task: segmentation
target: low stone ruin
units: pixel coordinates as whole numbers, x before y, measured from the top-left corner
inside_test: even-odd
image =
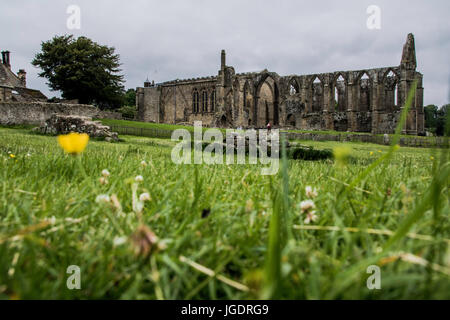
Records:
[[[110,131],[110,127],[104,125],[99,121],[94,121],[89,117],[82,116],[62,115],[54,114],[45,121],[44,125],[36,129],[36,131],[45,134],[59,135],[60,134],[67,134],[71,132],[86,133],[92,138],[103,138],[107,141],[111,142],[114,141],[118,141],[118,133]]]
[[[236,151],[237,151],[239,145],[245,146],[245,150],[249,150],[250,144],[253,143],[257,146],[265,144],[269,153],[271,152],[272,143],[277,143],[279,150],[281,150],[281,143],[280,139],[281,139],[279,135],[275,135],[269,131],[267,134],[266,140],[260,140],[260,136],[256,131],[254,132],[256,140],[250,142],[249,136],[241,134],[235,132],[231,133],[232,137],[234,138],[229,140],[228,142],[226,136],[223,140],[223,145],[230,147]],[[286,141],[286,147],[289,148],[289,143],[290,142]],[[275,139],[274,142],[272,142],[272,139]],[[229,145],[229,141],[231,144]]]

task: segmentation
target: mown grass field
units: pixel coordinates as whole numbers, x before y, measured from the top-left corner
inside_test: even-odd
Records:
[[[110,126],[130,127],[137,129],[157,129],[168,130],[185,129],[191,132],[194,132],[194,127],[186,125],[167,124],[161,123],[155,123],[136,121],[125,120],[107,119],[98,119],[104,124]],[[298,133],[311,133],[315,134],[338,135],[366,135],[371,133],[363,132],[349,132],[345,131],[323,130],[308,130],[291,129],[287,130],[282,130],[282,131]],[[405,138],[415,138],[432,140],[436,138],[434,137],[416,136],[406,135],[398,135]],[[219,129],[225,133],[226,129]],[[390,134],[391,139],[395,134]],[[203,130],[207,130],[207,127],[203,127]],[[383,136],[383,134],[376,134],[379,136]]]
[[[175,129],[185,129],[193,132],[194,128],[193,126],[187,126],[170,124],[158,123],[154,123],[135,121],[126,120],[106,119],[99,119],[102,123],[109,126],[113,125],[120,126],[126,126],[135,128],[152,129],[177,130]]]
[[[83,154],[77,157],[65,154],[58,146],[56,138],[31,134],[28,129],[0,129],[0,299],[247,299],[264,297],[290,299],[450,299],[450,276],[449,161],[444,150],[400,148],[386,161],[376,161],[388,153],[388,147],[363,143],[301,142],[319,148],[331,148],[344,145],[351,148],[352,161],[340,165],[334,161],[288,161],[275,177],[260,175],[261,165],[174,165],[170,156],[174,141],[121,135],[125,142],[113,143],[92,140]],[[305,186],[317,187],[318,195],[313,199],[318,219],[307,224],[298,204],[306,199]],[[142,225],[148,226],[160,240],[152,246],[150,255],[136,254],[136,248],[149,249],[143,236],[136,242],[136,230]],[[66,285],[68,265],[81,267],[81,290],[69,290]],[[378,265],[381,270],[381,290],[368,290],[366,283],[369,275],[366,270],[369,265]],[[133,206],[132,186],[138,184],[137,194],[148,192],[151,197],[139,214]],[[117,196],[117,203],[96,201],[97,195]],[[99,182],[103,168],[109,170],[108,185]],[[142,174],[143,182],[135,183],[134,177]]]

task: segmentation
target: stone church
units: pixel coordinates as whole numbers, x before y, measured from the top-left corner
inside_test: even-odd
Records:
[[[203,121],[203,126],[222,127],[265,128],[268,123],[277,128],[311,130],[327,130],[380,133],[392,133],[395,129],[401,111],[414,81],[417,80],[417,88],[403,133],[418,135],[424,134],[423,89],[422,74],[416,71],[417,66],[413,34],[408,34],[403,50],[400,65],[396,66],[348,71],[340,71],[318,74],[281,76],[276,73],[265,70],[258,72],[236,73],[234,67],[226,65],[226,55],[223,49],[221,53],[221,67],[217,76],[171,81],[156,84],[147,80],[142,87],[137,87],[136,100],[139,121],[176,124],[191,124],[197,120]]]

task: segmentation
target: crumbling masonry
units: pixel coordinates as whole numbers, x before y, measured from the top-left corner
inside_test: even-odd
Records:
[[[146,81],[143,87],[137,88],[137,103],[139,120],[149,122],[179,124],[191,124],[197,120],[203,121],[203,126],[225,127],[264,128],[269,122],[275,127],[308,130],[328,130],[377,133],[393,133],[413,82],[417,79],[417,89],[402,133],[420,135],[424,134],[423,91],[422,74],[416,71],[416,61],[414,35],[408,34],[403,50],[400,66],[316,74],[280,76],[276,73],[265,70],[258,72],[236,74],[234,68],[226,65],[225,50],[221,54],[221,68],[217,76],[182,80],[177,80],[156,84]]]

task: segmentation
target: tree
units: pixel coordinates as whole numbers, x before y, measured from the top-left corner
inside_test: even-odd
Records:
[[[136,104],[136,90],[132,88],[131,88],[126,91],[124,101],[124,105],[129,106],[135,106]]]
[[[449,115],[450,109],[450,104],[446,104],[439,109],[437,113],[436,126],[436,135],[441,136],[449,136],[450,134],[450,119]]]
[[[124,95],[124,104],[120,109],[116,110],[121,113],[124,118],[133,119],[135,119],[137,114],[136,101],[136,90],[131,88],[129,89],[128,89]]]
[[[431,132],[435,132],[436,127],[436,123],[438,112],[438,107],[435,105],[428,105],[424,107],[425,124],[425,128],[429,129]]]
[[[46,78],[50,87],[53,91],[61,90],[63,99],[78,99],[80,103],[90,104],[94,104],[98,106],[102,109],[115,109],[122,105],[124,98],[123,75],[118,74],[121,71],[120,66],[119,55],[114,53],[115,48],[98,44],[87,38],[82,36],[75,39],[72,34],[71,35],[56,36],[51,40],[41,43],[41,51],[35,57],[31,63],[35,66],[43,70],[38,76]]]

